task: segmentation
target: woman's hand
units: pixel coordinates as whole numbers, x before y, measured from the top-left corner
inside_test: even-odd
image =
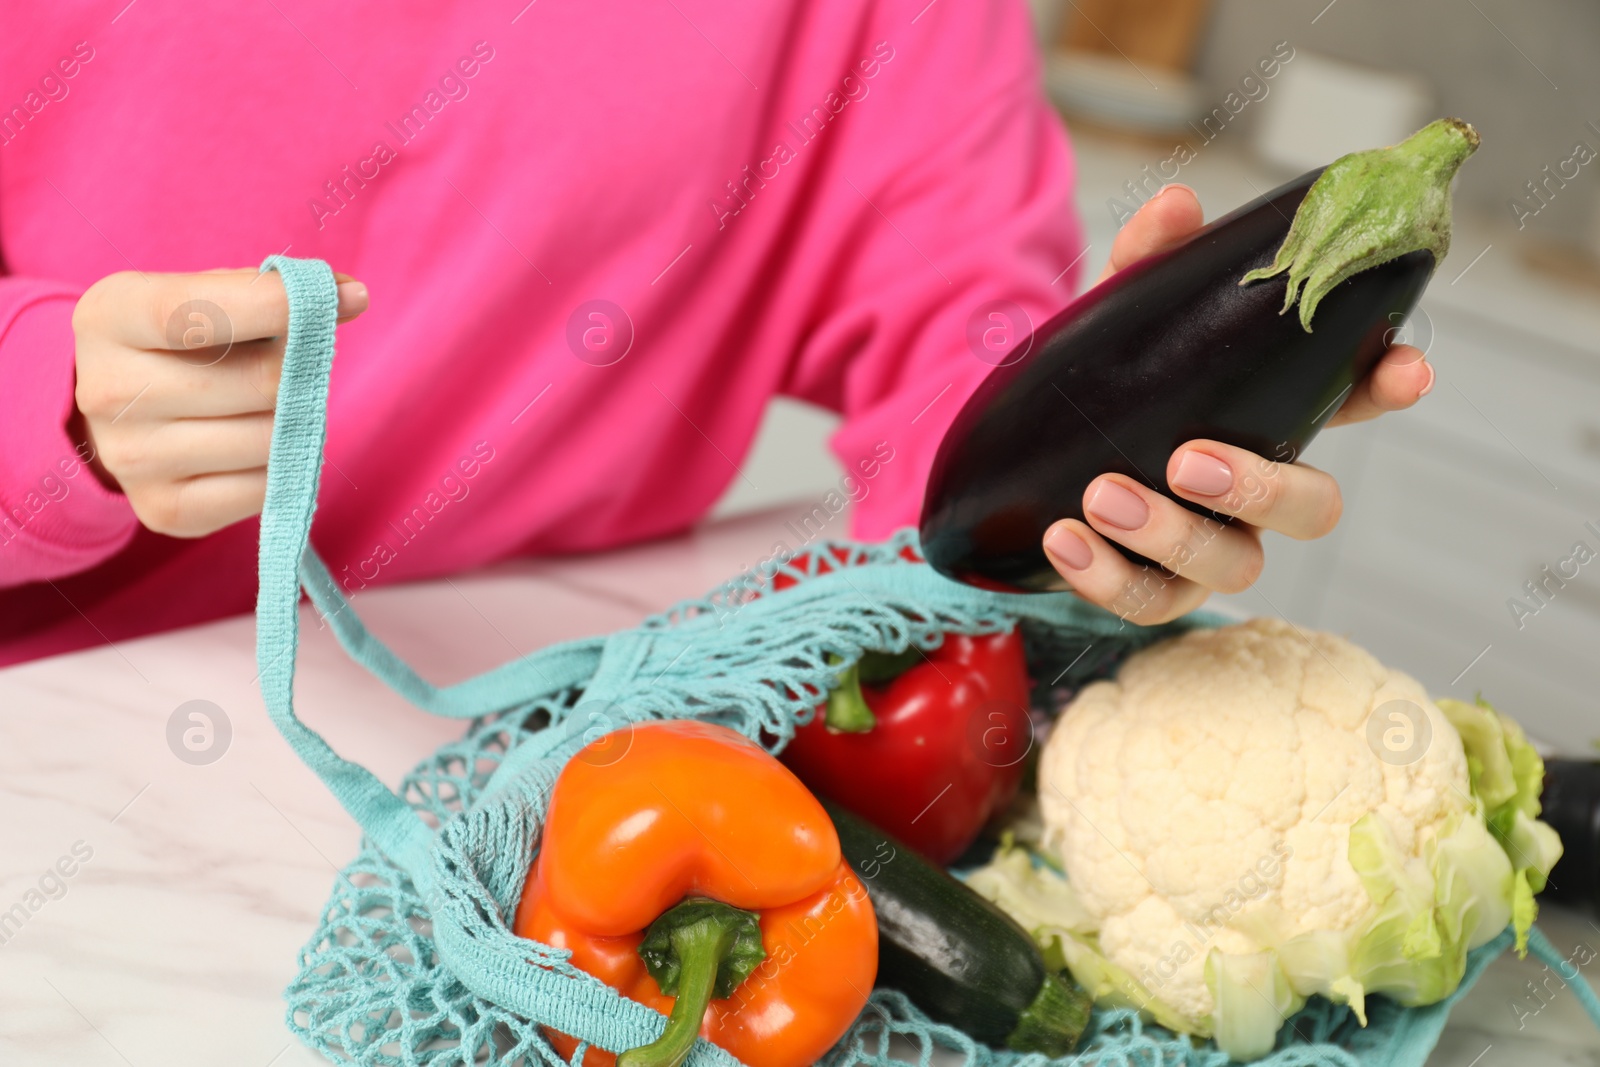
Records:
[[[1089,522],[1067,519],[1053,524],[1046,533],[1043,546],[1054,567],[1078,595],[1133,622],[1148,625],[1168,621],[1199,606],[1212,591],[1230,593],[1250,587],[1264,566],[1260,531],[1273,530],[1297,539],[1319,538],[1334,529],[1343,508],[1339,486],[1330,475],[1286,456],[1264,457],[1214,441],[1198,440],[1185,443],[1169,458],[1166,480],[1175,495],[1237,518],[1228,526],[1210,521],[1124,475],[1106,473],[1086,488],[1082,506]],[[1394,344],[1372,372],[1356,386],[1328,425],[1362,421],[1411,406],[1432,388],[1435,373],[1419,349]],[[1175,242],[1202,226],[1202,211],[1193,191],[1183,185],[1169,185],[1139,210],[1116,236],[1105,277]],[[1109,542],[1121,544],[1161,565],[1162,571],[1128,561]]]
[[[286,294],[277,273],[240,269],[184,274],[116,273],[88,288],[74,309],[77,416],[73,430],[92,449],[91,467],[104,484],[125,494],[139,520],[152,531],[178,537],[199,537],[259,512],[263,504],[267,462],[288,317]],[[338,274],[339,322],[356,317],[369,306],[365,285]]]

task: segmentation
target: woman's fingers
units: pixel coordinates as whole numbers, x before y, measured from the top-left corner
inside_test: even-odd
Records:
[[[1044,541],[1046,552],[1057,572],[1079,596],[1136,624],[1153,625],[1172,620],[1201,605],[1210,590],[1188,578],[1161,573],[1157,568],[1130,562],[1090,526],[1074,518],[1056,522],[1046,533]]]
[[[1203,212],[1195,193],[1185,185],[1171,184],[1166,186],[1136,212],[1121,229],[1114,240],[1109,261],[1101,276],[1100,281],[1188,236],[1203,225]]]
[[[114,435],[105,443],[105,459],[117,469],[119,481],[138,484],[184,480],[204,475],[265,468],[269,452],[274,415],[270,412],[219,418],[189,418],[163,421],[151,426],[147,433],[135,435]]]
[[[222,417],[274,410],[281,372],[283,349],[282,337],[180,353],[119,350],[110,358],[97,361],[94,374],[79,376],[79,405],[88,414],[127,422],[153,422],[164,419]]]
[[[155,351],[188,351],[283,335],[287,329],[287,297],[277,272],[262,273],[250,268],[180,274],[140,274],[130,271],[112,275],[94,284],[81,301],[73,319],[79,333],[93,333],[127,347]],[[364,284],[340,275],[338,317],[342,321],[355,317],[368,307],[369,296]]]
[[[191,538],[204,536],[233,523],[259,513],[263,505],[266,482],[266,469],[236,471],[205,475],[159,485],[146,492],[129,496],[130,504],[143,525],[155,532],[175,537]]]
[[[242,267],[185,274],[144,274],[132,270],[104,277],[88,288],[73,310],[76,430],[93,452],[92,470],[102,483],[125,494],[136,515],[150,529],[175,536],[201,536],[259,511],[288,321],[287,301],[280,275]],[[337,274],[338,319],[345,322],[368,307],[366,286],[347,275]]]
[[[1369,420],[1385,413],[1408,408],[1432,390],[1435,380],[1434,368],[1426,361],[1424,353],[1410,345],[1393,345],[1366,377],[1354,387],[1328,425],[1333,426]]]
[[[1055,569],[1080,596],[1143,626],[1166,621],[1199,605],[1210,592],[1235,593],[1251,586],[1265,565],[1259,530],[1269,529],[1300,540],[1320,537],[1334,529],[1343,504],[1338,484],[1328,473],[1300,464],[1274,461],[1220,442],[1201,440],[1185,443],[1170,459],[1165,476],[1175,495],[1238,521],[1229,523],[1198,513],[1126,476],[1108,473],[1090,483],[1081,502],[1086,521],[1060,520],[1047,531],[1043,545]],[[1152,561],[1154,566],[1133,564],[1112,546],[1120,545]]]
[[[1299,540],[1316,539],[1332,531],[1342,514],[1342,497],[1337,481],[1324,471],[1301,463],[1277,462],[1236,447],[1209,440],[1188,441],[1170,457],[1166,473],[1168,484],[1177,495],[1216,511],[1236,517],[1251,526],[1274,531]]]
[[[1092,482],[1085,493],[1082,505],[1089,525],[1102,536],[1147,557],[1163,569],[1192,580],[1209,589],[1230,593],[1245,590],[1258,576],[1263,563],[1261,545],[1254,532],[1198,515],[1181,505],[1123,475],[1104,475]]]
[[[370,305],[370,294],[365,284],[342,272],[334,272],[338,297],[337,306],[337,322],[341,323],[354,318],[365,312]]]
[[[1235,592],[1248,588],[1261,573],[1264,561],[1259,532],[1265,528],[1300,540],[1322,537],[1334,528],[1342,511],[1342,497],[1335,479],[1286,455],[1269,460],[1239,448],[1212,441],[1191,441],[1171,455],[1165,475],[1174,495],[1239,521],[1228,524],[1199,514],[1121,474],[1102,476],[1089,485],[1083,500],[1085,520],[1062,520],[1046,531],[1045,550],[1056,570],[1080,596],[1142,625],[1166,621],[1199,605],[1210,591]],[[1144,205],[1117,234],[1102,280],[1184,239],[1203,225],[1203,213],[1192,190],[1171,184]],[[1413,405],[1433,388],[1434,372],[1422,352],[1408,345],[1394,345],[1365,378],[1352,389],[1329,425],[1358,422]],[[1130,563],[1114,546],[1121,546],[1155,562],[1153,566]]]
[[[261,275],[246,268],[202,273],[154,274],[119,273],[100,280],[84,296],[74,320],[80,332],[92,332],[114,343],[143,350],[187,351],[219,344],[269,337],[284,333],[287,323],[287,296],[276,273]]]
[[[1260,549],[1252,536],[1212,522],[1207,529],[1195,515],[1128,480],[1107,476],[1092,483],[1085,499],[1090,524],[1073,519],[1059,521],[1048,530],[1043,544],[1054,568],[1078,595],[1137,624],[1150,625],[1171,620],[1198,606],[1208,594],[1210,582],[1228,582],[1248,568],[1240,561]],[[1118,233],[1100,281],[1189,236],[1203,225],[1203,212],[1192,189],[1173,183],[1143,205]],[[1129,561],[1107,540],[1106,536],[1168,567],[1168,573]]]
[[[281,337],[237,343],[229,347],[198,350],[191,353],[149,353],[155,362],[145,361],[138,369],[148,372],[148,380],[158,384],[146,414],[177,418],[206,418],[274,411],[281,376],[285,340]]]

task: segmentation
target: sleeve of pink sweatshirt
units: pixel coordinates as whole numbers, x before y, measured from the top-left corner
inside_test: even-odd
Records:
[[[857,112],[841,131],[849,138],[836,159],[835,176],[859,209],[856,223],[870,238],[850,238],[849,255],[841,255],[827,311],[802,347],[785,390],[845,415],[831,445],[849,474],[873,474],[852,511],[853,535],[874,540],[917,520],[925,481],[944,430],[992,365],[978,358],[970,337],[992,324],[990,302],[1009,301],[1036,327],[1066,304],[1075,291],[1083,237],[1073,201],[1074,168],[1065,130],[1042,90],[1040,65],[1025,5],[996,3],[942,13],[947,22],[910,37],[903,25],[883,33],[897,54],[875,81],[874,95],[849,105]],[[921,21],[938,23],[937,7]]]
[[[0,588],[84,571],[116,553],[133,535],[139,523],[125,497],[105,489],[87,468],[65,428],[74,407],[74,339],[70,320],[78,294],[62,284],[33,279],[0,276]]]

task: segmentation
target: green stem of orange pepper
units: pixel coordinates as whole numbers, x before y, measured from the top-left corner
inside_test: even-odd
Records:
[[[690,898],[664,913],[652,923],[637,951],[663,994],[676,997],[664,1032],[652,1043],[621,1053],[616,1067],[678,1067],[690,1054],[711,999],[726,999],[766,957],[757,915],[707,898]]]

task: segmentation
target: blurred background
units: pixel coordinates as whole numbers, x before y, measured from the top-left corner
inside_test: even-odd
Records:
[[[1077,203],[1090,240],[1082,277],[1098,276],[1120,223],[1167,180],[1190,185],[1213,219],[1283,181],[1352,150],[1393,143],[1436,116],[1457,115],[1477,126],[1484,143],[1456,183],[1454,244],[1411,322],[1397,325],[1397,338],[1426,349],[1439,374],[1436,388],[1411,412],[1324,433],[1309,449],[1307,461],[1337,475],[1345,491],[1345,518],[1333,536],[1306,545],[1269,534],[1267,571],[1255,589],[1210,604],[1238,616],[1268,614],[1347,635],[1444,696],[1483,694],[1520,719],[1536,737],[1572,753],[1589,750],[1600,736],[1600,158],[1600,5],[1548,0],[1294,0],[1032,0],[1049,90],[1071,134],[1078,165]],[[717,508],[724,515],[820,497],[841,477],[825,445],[835,418],[796,402],[774,403],[741,478]]]

